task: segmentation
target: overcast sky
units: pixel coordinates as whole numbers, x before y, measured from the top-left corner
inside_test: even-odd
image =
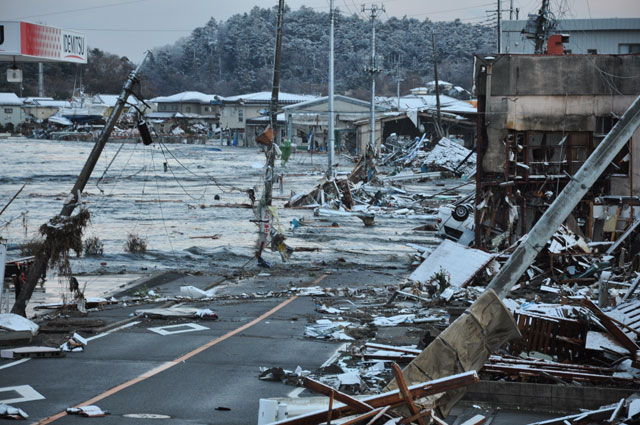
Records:
[[[0,19],[9,21],[22,20],[85,32],[89,47],[128,57],[135,61],[139,60],[145,50],[175,42],[179,38],[189,35],[194,28],[202,26],[212,17],[218,20],[225,20],[234,14],[248,12],[255,6],[267,7],[276,6],[279,1],[235,0],[23,0],[2,0],[2,14]],[[385,11],[380,18],[385,20],[392,16],[400,17],[407,16],[422,20],[428,17],[433,21],[460,19],[470,23],[488,23],[487,11],[497,7],[497,1],[481,0],[390,0],[374,2],[368,0],[364,3],[369,7],[372,3],[384,5]],[[640,17],[640,0],[551,0],[552,10],[558,18],[587,18]],[[330,0],[287,0],[286,4],[294,10],[303,5],[322,12],[328,12]],[[541,0],[513,0],[514,8],[519,8],[521,19],[529,13],[535,13],[541,4]],[[346,14],[361,13],[362,0],[334,0],[336,7]],[[503,8],[509,9],[510,0],[502,0]],[[509,12],[504,12],[504,19],[509,19]]]

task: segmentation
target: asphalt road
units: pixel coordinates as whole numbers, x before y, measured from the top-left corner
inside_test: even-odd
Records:
[[[215,308],[221,320],[215,321],[202,320],[185,322],[198,329],[185,332],[162,335],[148,329],[179,324],[147,320],[90,341],[85,352],[68,354],[65,358],[32,359],[19,364],[0,362],[0,400],[14,395],[7,387],[28,386],[44,398],[38,400],[8,403],[27,411],[30,422],[53,423],[58,424],[96,422],[103,424],[256,424],[259,398],[285,396],[295,388],[283,384],[258,380],[259,366],[278,366],[291,370],[299,365],[304,369],[315,370],[334,353],[340,344],[302,338],[306,316],[314,311],[313,299],[306,297],[293,299],[276,311],[270,311],[287,302],[287,298],[220,302]],[[111,414],[98,420],[58,414],[68,408],[89,401]],[[163,419],[140,418],[128,416],[134,414],[163,415]],[[191,329],[186,325],[165,330],[171,332]],[[215,410],[221,407],[231,410]]]

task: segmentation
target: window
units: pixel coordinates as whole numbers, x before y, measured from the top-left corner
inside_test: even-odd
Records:
[[[171,105],[171,110],[174,111],[178,111],[178,105]]]
[[[619,54],[639,54],[640,52],[640,44],[619,44]]]
[[[598,53],[597,49],[587,49],[587,54],[598,54]]]
[[[160,105],[159,106],[159,110],[162,111],[166,111],[166,105],[162,104]]]
[[[9,114],[13,113],[13,108],[5,108],[4,111],[5,114]]]
[[[186,112],[189,113],[191,112],[191,107],[189,106],[186,107]]]
[[[241,109],[239,109],[238,112],[238,119],[241,123],[243,120],[243,112],[245,112]]]
[[[617,123],[618,119],[612,116],[596,116],[596,129],[595,134],[603,136],[609,133],[613,126]]]
[[[205,106],[204,109],[205,112],[209,112],[209,107],[207,106]]]

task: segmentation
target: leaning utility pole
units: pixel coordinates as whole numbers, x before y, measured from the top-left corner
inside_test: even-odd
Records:
[[[130,75],[124,86],[115,106],[82,169],[70,194],[65,201],[65,203],[59,215],[67,217],[71,215],[75,208],[80,203],[80,196],[85,187],[118,119],[124,108],[126,101],[133,92],[134,86],[139,83],[140,74],[144,64],[151,52],[146,52],[143,58],[136,68]],[[30,269],[25,283],[12,309],[13,313],[26,316],[26,304],[31,297],[39,279],[43,275],[46,270],[49,259],[44,251],[35,257],[34,265]]]
[[[277,26],[276,41],[274,57],[274,67],[272,89],[269,114],[270,118],[270,125],[272,132],[266,152],[265,183],[264,193],[257,210],[258,214],[259,235],[258,246],[256,256],[259,262],[262,262],[262,254],[267,242],[271,227],[271,214],[268,209],[272,204],[272,195],[275,163],[277,134],[278,134],[277,121],[277,114],[280,79],[280,69],[283,26],[284,6],[284,0],[279,0],[277,20]]]
[[[370,8],[366,8],[364,4],[362,6],[362,13],[370,11],[371,27],[371,51],[370,66],[364,69],[371,74],[371,94],[370,117],[370,141],[369,145],[374,152],[376,151],[375,140],[375,83],[376,75],[380,70],[376,66],[375,34],[375,18],[385,11],[383,4],[379,8],[376,4],[372,4]]]
[[[335,142],[334,127],[334,54],[334,25],[335,17],[334,0],[330,0],[330,9],[329,13],[330,17],[330,25],[329,42],[330,46],[329,53],[329,65],[328,88],[328,133],[329,138],[328,143],[328,160],[327,177],[332,180],[335,176],[334,161]]]

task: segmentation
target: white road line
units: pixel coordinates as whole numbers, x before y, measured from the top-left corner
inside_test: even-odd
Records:
[[[30,360],[30,358],[25,358],[0,366],[0,369],[3,369],[18,365],[19,364],[23,363]]]
[[[326,367],[333,363],[340,355],[345,349],[349,343],[345,343],[343,344],[337,348],[333,355],[326,360],[321,366],[322,367]]]
[[[301,393],[307,388],[303,387],[300,387],[298,388],[297,388],[288,393],[287,396],[289,398],[298,398]]]
[[[176,334],[181,333],[197,331],[204,330],[208,330],[209,328],[203,326],[195,323],[187,323],[183,324],[179,324],[160,327],[148,328],[148,330],[164,336]]]
[[[142,322],[138,321],[134,321],[113,329],[86,339],[87,341],[91,341],[105,336],[120,330],[128,328],[136,325]]]
[[[21,386],[4,387],[0,389],[0,393],[5,392],[11,392],[18,393],[20,397],[9,399],[0,400],[0,403],[8,404],[11,403],[11,404],[30,401],[41,400],[46,398],[43,395],[37,392],[34,388],[29,385],[19,385]]]

